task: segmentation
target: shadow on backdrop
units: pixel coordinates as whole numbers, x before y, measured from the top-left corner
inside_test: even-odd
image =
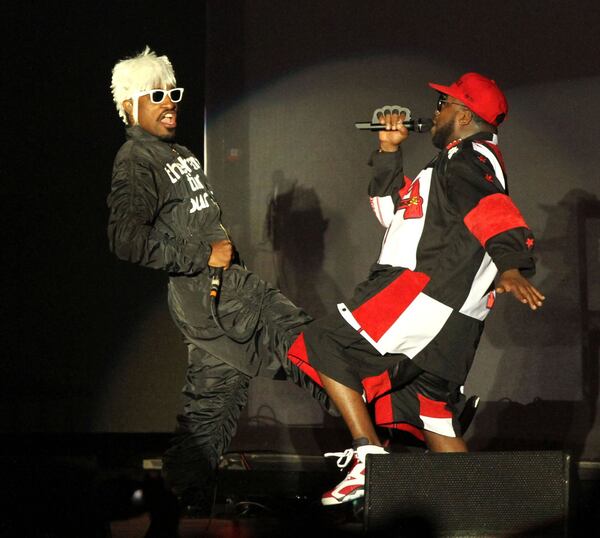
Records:
[[[256,258],[257,272],[269,280],[294,302],[303,308],[314,318],[323,317],[341,297],[341,292],[335,280],[324,270],[325,246],[325,235],[329,222],[324,217],[319,198],[313,188],[300,185],[297,179],[286,177],[283,171],[277,170],[272,173],[272,192],[269,199],[264,224],[264,240],[258,248]]]

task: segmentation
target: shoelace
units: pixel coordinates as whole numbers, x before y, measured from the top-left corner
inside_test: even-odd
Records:
[[[337,464],[338,468],[342,469],[346,467],[352,459],[355,453],[355,452],[352,448],[348,448],[343,452],[336,452],[324,453],[324,457],[338,457]]]

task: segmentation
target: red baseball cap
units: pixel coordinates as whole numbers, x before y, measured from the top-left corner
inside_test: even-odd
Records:
[[[445,86],[429,82],[429,86],[438,91],[460,100],[471,110],[487,122],[497,127],[504,119],[508,111],[508,104],[506,98],[495,82],[495,81],[477,73],[471,72],[462,75],[459,79],[450,86]]]

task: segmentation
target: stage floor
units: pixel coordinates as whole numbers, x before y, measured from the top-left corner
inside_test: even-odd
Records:
[[[341,523],[336,527],[320,528],[315,526],[307,517],[302,524],[295,520],[286,521],[279,518],[264,516],[245,519],[233,518],[225,518],[217,516],[213,518],[181,518],[179,525],[179,538],[276,538],[308,536],[312,534],[319,536],[326,534],[329,538],[356,537],[363,535],[363,528],[361,522],[349,522]],[[112,522],[110,526],[111,538],[144,538],[150,526],[150,517],[145,514],[128,520]]]
[[[2,447],[3,475],[3,513],[0,517],[0,538],[145,538],[151,523],[149,512],[142,507],[131,506],[131,495],[147,478],[160,480],[160,456],[168,436],[50,436],[28,435],[19,437],[4,437]],[[331,538],[364,536],[361,502],[333,507],[320,506],[320,495],[343,478],[333,459],[311,454],[287,454],[259,452],[230,452],[223,458],[218,477],[214,504],[209,514],[198,517],[183,516],[179,521],[179,538],[237,537],[242,538],[300,537],[327,535]],[[595,536],[600,528],[600,462],[576,462],[577,485],[574,496],[573,537]],[[419,538],[443,538],[426,532],[413,535]],[[156,534],[152,537],[173,538],[173,534]]]

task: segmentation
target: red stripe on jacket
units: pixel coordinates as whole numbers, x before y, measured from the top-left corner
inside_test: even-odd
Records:
[[[498,146],[488,141],[483,141],[478,141],[492,151],[498,160],[505,178],[506,176],[505,165],[503,157],[500,150]]]
[[[406,269],[402,274],[386,287],[353,311],[354,318],[373,340],[378,341],[389,329],[392,325],[408,307],[425,287],[430,279],[425,273],[414,272]]]
[[[464,218],[464,222],[468,229],[477,239],[481,245],[485,247],[486,242],[492,237],[508,230],[521,227],[528,228],[526,222],[518,209],[507,195],[498,193],[484,197],[479,202]]]

